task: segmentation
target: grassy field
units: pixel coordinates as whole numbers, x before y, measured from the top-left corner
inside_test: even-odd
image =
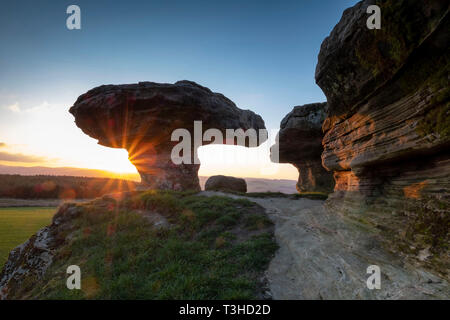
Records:
[[[29,239],[29,237],[43,227],[50,224],[52,217],[56,211],[56,208],[52,207],[20,207],[16,208],[0,208],[0,271],[6,261],[9,253],[12,249]]]

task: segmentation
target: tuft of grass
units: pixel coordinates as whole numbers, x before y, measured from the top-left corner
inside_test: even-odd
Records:
[[[405,238],[421,247],[431,246],[430,247],[431,252],[438,254],[446,253],[449,249],[450,237],[450,216],[448,213],[448,203],[436,199],[432,199],[432,206],[424,204],[417,206],[413,214],[408,219],[406,225],[406,231]]]
[[[450,99],[450,91],[447,87],[445,90],[446,97],[441,99],[445,99],[448,101],[446,103],[439,106],[430,110],[419,123],[416,129],[416,131],[420,136],[424,137],[434,133],[439,135],[440,138],[443,139],[450,137],[450,102],[447,100]]]
[[[225,197],[206,197],[188,193],[160,191],[149,191],[141,193],[131,193],[121,200],[104,199],[76,207],[82,212],[72,222],[74,231],[65,238],[63,245],[56,252],[56,257],[41,283],[36,284],[30,296],[40,299],[250,299],[261,298],[263,273],[278,247],[273,238],[273,227],[261,207],[247,200],[238,200]],[[66,267],[73,264],[80,266],[82,273],[82,290],[68,290],[65,285]],[[153,227],[142,213],[159,214],[169,221],[170,226],[161,228]]]
[[[264,214],[259,214],[261,215],[250,215],[245,217],[244,220],[244,225],[250,230],[258,230],[266,228],[274,223]]]

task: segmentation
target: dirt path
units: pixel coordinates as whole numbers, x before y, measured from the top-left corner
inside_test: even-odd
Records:
[[[304,199],[295,200],[283,198],[246,198],[264,207],[275,224],[275,236],[280,247],[267,270],[267,275],[273,299],[450,299],[450,284],[428,272],[403,263],[402,261],[383,249],[376,237],[359,225],[345,222],[336,214],[328,212],[323,205],[323,201]],[[369,276],[366,272],[369,265],[378,265],[381,271],[381,289],[368,290],[366,281]],[[208,196],[216,194],[238,197],[233,195],[214,192],[202,192]]]

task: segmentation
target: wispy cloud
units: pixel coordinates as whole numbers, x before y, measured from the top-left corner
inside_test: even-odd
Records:
[[[46,111],[50,108],[50,105],[46,100],[39,105],[32,107],[23,111],[28,112],[36,112],[34,113]]]
[[[15,113],[20,113],[21,111],[20,107],[18,102],[15,103],[6,107],[9,110]]]
[[[31,155],[27,155],[18,153],[14,153],[0,152],[0,161],[14,162],[31,163],[39,163],[48,161],[48,159],[44,157],[37,156]]]
[[[36,106],[29,108],[24,109],[20,106],[19,102],[14,102],[16,103],[6,106],[5,108],[15,113],[34,113],[46,111],[50,108],[50,104],[46,101],[43,101],[42,103]]]

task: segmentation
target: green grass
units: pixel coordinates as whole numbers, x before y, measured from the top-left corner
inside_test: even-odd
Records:
[[[126,199],[118,201],[106,197],[88,204],[76,206],[80,214],[66,223],[69,228],[64,231],[66,240],[56,252],[55,261],[50,267],[41,283],[33,283],[31,292],[21,292],[19,287],[16,297],[31,297],[41,299],[251,299],[260,298],[263,288],[260,279],[278,247],[273,238],[273,224],[267,217],[263,208],[247,200],[238,200],[225,197],[206,197],[184,192],[149,191],[141,193],[130,193]],[[82,290],[67,290],[65,283],[67,265],[78,264],[82,272]],[[142,215],[143,210],[147,212],[156,212],[166,218],[171,227],[158,229],[151,226]]]
[[[52,217],[56,211],[56,208],[28,207],[20,207],[18,208],[0,208],[0,270],[1,270],[8,257],[10,251],[17,246],[24,242],[40,229],[45,226],[50,224]]]

